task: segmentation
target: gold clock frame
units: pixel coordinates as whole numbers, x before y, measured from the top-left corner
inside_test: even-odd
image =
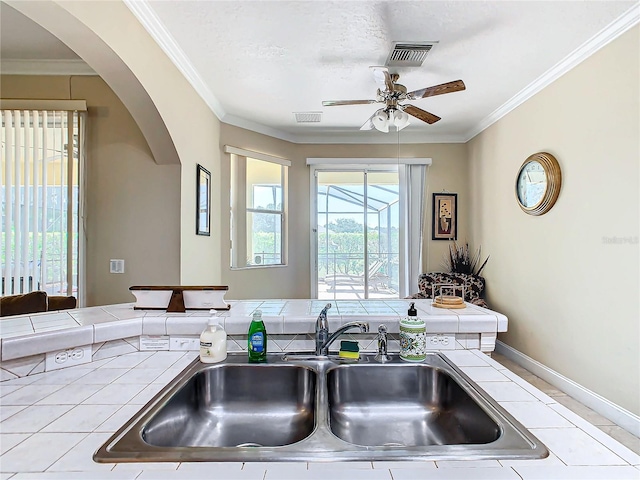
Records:
[[[515,189],[515,194],[518,204],[523,211],[529,215],[538,216],[545,214],[553,207],[556,202],[560,192],[562,180],[561,170],[558,161],[552,154],[545,152],[538,152],[528,157],[521,166],[516,176]],[[527,165],[536,160],[543,168],[546,179],[546,186],[543,196],[537,204],[531,207],[527,207],[522,204],[518,195],[518,182],[521,172]]]

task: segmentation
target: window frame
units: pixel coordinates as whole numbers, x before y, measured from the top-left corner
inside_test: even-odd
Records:
[[[282,158],[229,146],[225,146],[225,152],[231,154],[230,185],[230,270],[241,270],[263,268],[282,268],[288,265],[287,247],[288,243],[288,223],[287,219],[288,205],[288,169],[291,165],[290,161]],[[261,214],[274,215],[280,222],[280,263],[266,264],[247,264],[248,254],[247,248],[249,232],[247,228],[247,218],[249,214]],[[280,165],[280,175],[281,201],[280,209],[267,209],[250,207],[247,203],[247,190],[249,186],[246,181],[247,159]]]

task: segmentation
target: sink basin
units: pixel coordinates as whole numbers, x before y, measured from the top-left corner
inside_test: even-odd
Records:
[[[264,365],[228,365],[222,364],[203,369],[191,377],[150,420],[142,431],[142,438],[150,445],[166,447],[195,447],[280,446],[295,443],[310,435],[315,424],[316,373],[308,368],[289,365],[270,366]]]
[[[546,457],[549,451],[538,440],[450,362],[440,354],[430,354],[423,364],[406,364],[394,355],[389,363],[378,364],[372,354],[362,353],[357,363],[345,363],[336,356],[316,356],[309,352],[295,355],[268,354],[266,364],[248,364],[246,353],[230,353],[225,361],[219,364],[201,364],[197,358],[100,447],[93,457],[96,462],[213,462],[228,461],[241,462],[292,461],[315,462],[354,461],[475,459],[526,459]]]
[[[327,382],[330,429],[336,436],[349,443],[367,446],[410,446],[486,444],[497,440],[501,433],[499,425],[488,415],[452,377],[443,370],[427,365],[344,365],[330,370],[327,375]]]

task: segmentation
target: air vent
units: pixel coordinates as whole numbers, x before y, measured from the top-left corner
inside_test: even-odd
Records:
[[[294,112],[295,118],[298,123],[317,123],[321,121],[322,112]]]
[[[389,55],[385,64],[386,66],[409,67],[417,67],[421,66],[430,50],[437,42],[395,42],[392,50]]]

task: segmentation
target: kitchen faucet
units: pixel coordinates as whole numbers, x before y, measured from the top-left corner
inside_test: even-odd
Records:
[[[317,319],[315,329],[315,340],[316,346],[315,351],[315,355],[320,356],[327,356],[329,347],[338,336],[352,328],[359,328],[362,334],[369,331],[369,324],[365,322],[360,322],[356,321],[347,323],[343,325],[332,334],[329,333],[329,329],[327,317],[327,310],[331,308],[331,303],[327,303],[320,313]]]

